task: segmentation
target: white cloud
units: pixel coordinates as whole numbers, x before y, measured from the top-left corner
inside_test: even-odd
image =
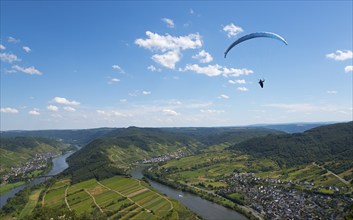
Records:
[[[163,109],[162,111],[164,115],[171,116],[176,116],[180,114],[175,111],[171,109]]]
[[[170,51],[163,54],[156,54],[152,56],[152,59],[157,63],[158,63],[163,66],[171,69],[175,69],[175,64],[180,61],[180,56],[181,56],[178,50],[173,50],[175,51]]]
[[[69,106],[65,106],[64,109],[65,110],[70,112],[74,112],[77,110],[74,108]]]
[[[6,48],[4,45],[0,44],[0,50],[5,50]]]
[[[166,23],[169,28],[174,28],[174,23],[172,19],[167,18],[163,18],[162,21]]]
[[[225,95],[226,94],[222,94],[217,98],[222,99],[229,99],[229,96]]]
[[[327,91],[328,94],[337,94],[339,92],[332,90],[331,91]]]
[[[212,54],[210,54],[204,50],[200,51],[197,55],[192,56],[192,58],[197,59],[202,63],[208,63],[212,61],[213,59],[214,58],[210,55]]]
[[[231,84],[246,84],[246,82],[243,78],[242,80],[229,80],[227,81]]]
[[[6,108],[1,108],[1,112],[4,113],[13,113],[14,114],[20,112],[18,110],[13,108],[8,107]]]
[[[1,61],[11,63],[15,61],[20,61],[22,60],[18,58],[15,54],[7,53],[0,53],[0,59]]]
[[[235,36],[240,33],[244,31],[243,30],[241,27],[236,26],[232,23],[230,24],[225,26],[223,29],[227,34],[227,35],[229,38]]]
[[[109,84],[113,84],[121,81],[119,80],[121,79],[115,78],[111,78],[109,82],[107,83]]]
[[[18,43],[21,41],[19,39],[15,39],[15,38],[10,36],[9,38],[8,36],[8,42],[13,43]]]
[[[283,109],[287,110],[289,112],[308,112],[312,111],[317,110],[317,107],[311,104],[303,103],[296,103],[292,104],[282,103],[275,103],[273,104],[268,104],[264,106],[269,107],[271,107]]]
[[[48,105],[50,106],[47,106],[47,109],[51,111],[54,111],[55,112],[59,110],[57,106],[52,105]]]
[[[119,71],[118,72],[118,73],[125,74],[125,71],[118,65],[112,65],[112,68]]]
[[[192,9],[190,9],[189,12],[190,14],[194,14],[194,10]]]
[[[145,95],[150,95],[152,93],[149,91],[143,91],[142,94]]]
[[[22,49],[26,52],[28,53],[32,50],[27,46],[23,46]]]
[[[213,65],[210,65],[202,67],[197,64],[187,64],[185,68],[183,69],[178,69],[181,71],[192,71],[199,74],[204,74],[208,76],[217,76],[222,75],[225,77],[238,77],[242,75],[248,75],[253,73],[253,70],[243,69],[229,68],[223,67],[217,64]]]
[[[71,101],[65,98],[60,97],[56,97],[52,99],[51,102],[60,104],[71,105],[80,105],[80,103],[76,101]]]
[[[152,51],[159,51],[164,52],[170,50],[179,50],[194,49],[198,48],[202,46],[201,36],[198,33],[194,34],[190,34],[186,36],[182,36],[176,37],[167,34],[163,36],[156,33],[153,33],[149,31],[146,31],[147,39],[137,39],[135,40],[135,44],[139,45],[139,46]]]
[[[159,68],[154,67],[156,66],[151,65],[146,68],[152,72],[161,72],[161,69]]]
[[[348,73],[349,72],[353,72],[353,66],[346,66],[345,68],[345,72]]]
[[[215,114],[216,113],[217,114],[225,112],[222,110],[208,109],[201,109],[200,112],[208,114]]]
[[[246,92],[249,90],[245,87],[238,87],[237,90],[241,92]]]
[[[101,115],[108,117],[112,117],[116,116],[121,117],[127,117],[132,115],[122,113],[118,111],[113,110],[113,111],[97,110],[96,112]]]
[[[40,111],[39,113],[38,111],[34,109],[34,110],[29,111],[28,114],[36,116],[40,115]]]
[[[33,66],[26,68],[16,65],[11,67],[13,68],[11,69],[13,69],[17,71],[22,72],[26,74],[33,75],[42,75],[42,73],[34,67]]]
[[[347,60],[349,59],[353,59],[353,52],[349,50],[341,51],[342,50],[338,50],[334,53],[331,53],[326,55],[327,58],[333,59],[339,61]]]

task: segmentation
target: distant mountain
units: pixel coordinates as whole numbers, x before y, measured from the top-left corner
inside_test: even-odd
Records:
[[[296,123],[278,124],[263,124],[251,125],[248,127],[257,127],[273,129],[281,131],[288,133],[296,133],[303,132],[310,129],[321,126],[331,124],[335,124],[332,122],[323,122],[311,123],[305,122],[303,123]]]
[[[269,135],[265,137],[253,138],[237,144],[236,144],[228,149],[243,151],[257,157],[266,157],[276,161],[283,166],[289,166],[314,162],[319,162],[323,163],[331,161],[338,161],[341,165],[339,166],[345,166],[348,168],[353,168],[353,122],[346,123],[340,123],[318,127],[308,130],[303,133],[299,133],[280,135]]]
[[[83,145],[112,131],[116,128],[96,128],[94,129],[89,129],[67,130],[42,130],[26,131],[22,130],[12,131],[4,131],[0,132],[0,137],[39,137],[46,138],[63,141],[63,142],[73,144]]]

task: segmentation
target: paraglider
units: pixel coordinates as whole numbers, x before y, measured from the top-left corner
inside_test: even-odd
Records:
[[[265,80],[266,79],[261,80],[261,78],[258,83],[260,84],[261,88],[263,88]]]
[[[224,54],[225,59],[227,55],[230,50],[235,46],[245,41],[255,38],[263,37],[268,38],[276,39],[283,42],[283,43],[287,45],[288,44],[284,38],[277,34],[269,32],[256,32],[244,36],[238,39],[230,45],[227,49]]]
[[[277,34],[269,32],[254,32],[256,33],[252,33],[239,38],[228,47],[224,54],[224,58],[226,58],[227,55],[230,50],[237,45],[243,42],[251,39],[263,37],[266,38],[270,38],[278,40],[282,42],[286,45],[288,44],[286,40],[284,38]],[[261,87],[262,88],[263,88],[265,80],[263,79],[262,81],[260,78],[259,82],[258,82]]]

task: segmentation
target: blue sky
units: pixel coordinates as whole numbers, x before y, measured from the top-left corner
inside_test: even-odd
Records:
[[[76,129],[80,128],[137,126],[146,127],[195,126],[234,126],[264,123],[311,122],[326,121],[352,121],[352,20],[352,1],[204,1],[182,2],[142,1],[57,1],[53,2],[35,1],[1,1],[1,130],[26,129]],[[241,36],[260,31],[276,32],[287,40],[287,46],[273,39],[253,39],[239,45],[231,50],[226,59],[222,56],[227,47]],[[265,86],[262,90],[257,83],[259,78],[266,78]]]

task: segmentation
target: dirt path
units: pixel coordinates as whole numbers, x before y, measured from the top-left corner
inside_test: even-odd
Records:
[[[350,183],[339,176],[331,171],[322,166],[319,165],[314,162],[312,164],[317,167],[322,169],[333,175],[337,178],[342,182],[347,185],[350,185]]]
[[[97,206],[101,213],[103,213],[103,212],[102,208],[98,205],[93,195],[86,189],[83,190],[92,198],[92,199],[96,206]]]
[[[67,199],[67,191],[69,187],[69,185],[68,185],[65,190],[65,202],[69,210],[72,211],[71,207],[70,207],[68,202]]]

